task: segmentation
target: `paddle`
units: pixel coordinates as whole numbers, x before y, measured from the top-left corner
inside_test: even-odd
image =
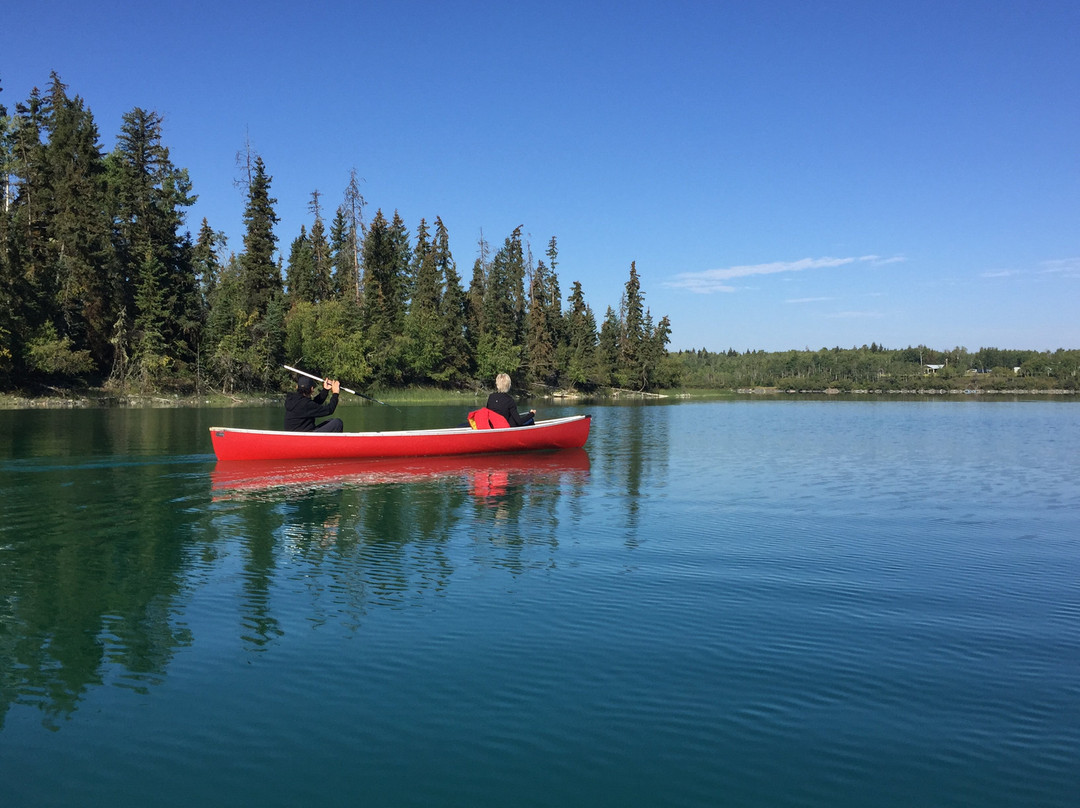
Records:
[[[340,385],[340,390],[356,395],[369,401],[396,409],[391,405],[346,387]],[[285,369],[319,382],[324,382],[323,378],[317,376],[287,365],[282,365]]]

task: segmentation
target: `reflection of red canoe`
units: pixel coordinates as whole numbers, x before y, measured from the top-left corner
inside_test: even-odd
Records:
[[[530,480],[580,476],[588,472],[590,465],[588,453],[579,448],[546,452],[504,453],[481,455],[315,461],[220,461],[212,471],[212,489],[218,495],[282,488],[302,489],[334,484],[366,485],[415,482],[461,475],[469,479],[471,489],[479,495],[502,489],[513,480]]]
[[[339,433],[289,432],[210,427],[210,431],[214,450],[219,460],[351,459],[452,455],[583,447],[588,437],[592,416],[582,415],[544,421],[530,426],[502,429],[475,430],[468,427],[460,428],[384,432]]]

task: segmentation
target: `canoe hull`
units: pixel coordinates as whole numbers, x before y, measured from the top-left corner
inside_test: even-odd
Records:
[[[214,450],[218,460],[266,460],[353,459],[402,457],[419,457],[525,451],[543,449],[581,448],[587,440],[592,416],[582,415],[544,421],[531,426],[490,430],[463,428],[386,432],[348,433],[303,433],[211,427],[210,432]]]

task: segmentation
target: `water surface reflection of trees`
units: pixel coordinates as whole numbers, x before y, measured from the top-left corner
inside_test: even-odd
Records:
[[[258,652],[282,640],[296,614],[314,622],[338,621],[349,629],[360,626],[369,610],[410,608],[446,594],[460,570],[476,565],[519,574],[551,564],[561,536],[573,529],[562,500],[580,495],[588,477],[589,457],[582,451],[534,455],[524,464],[513,458],[426,470],[375,465],[375,471],[333,469],[324,478],[290,480],[279,472],[244,482],[211,466],[208,496],[207,466],[177,462],[176,458],[59,463],[18,474],[0,474],[0,727],[14,704],[38,707],[47,727],[60,728],[93,688],[107,684],[145,691],[164,679],[179,650],[197,643],[190,610],[207,587],[232,587],[228,609],[235,609],[234,637],[247,652]]]

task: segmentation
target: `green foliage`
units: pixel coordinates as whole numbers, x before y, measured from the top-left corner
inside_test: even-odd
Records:
[[[293,305],[286,316],[285,324],[286,332],[285,354],[289,364],[320,369],[321,373],[330,374],[347,379],[356,384],[366,384],[372,376],[372,368],[366,359],[367,350],[359,324],[359,314],[355,301],[346,299],[319,304],[300,302]]]
[[[585,301],[580,282],[574,281],[569,301],[571,308],[566,314],[564,329],[567,340],[558,360],[565,383],[580,389],[591,390],[598,386],[602,377],[597,349],[597,334],[595,316]]]
[[[43,325],[37,334],[29,340],[27,348],[27,358],[29,367],[47,374],[54,374],[68,376],[77,376],[90,372],[95,365],[88,349],[74,349],[72,339],[67,336],[58,336],[55,327],[50,323]]]
[[[481,337],[476,356],[478,376],[482,379],[488,379],[493,380],[499,373],[504,372],[513,376],[520,366],[522,349],[520,345],[514,344],[507,337],[491,333],[486,333]]]
[[[838,390],[896,392],[972,390],[988,391],[1057,389],[1076,390],[1080,381],[1080,351],[1022,352],[983,349],[973,354],[960,347],[940,352],[921,346],[892,350],[876,345],[849,349],[834,348],[811,351],[764,352],[760,351],[713,353],[706,350],[680,352],[670,357],[683,373],[682,385],[693,388],[714,389],[736,389],[760,387],[811,391]],[[988,357],[1002,360],[1015,360],[1025,356],[1023,364],[982,369]]]
[[[501,342],[517,346],[523,345],[525,304],[524,287],[525,266],[520,225],[506,239],[503,247],[494,257],[488,270],[483,290],[481,336],[490,336],[486,344],[491,345]]]

